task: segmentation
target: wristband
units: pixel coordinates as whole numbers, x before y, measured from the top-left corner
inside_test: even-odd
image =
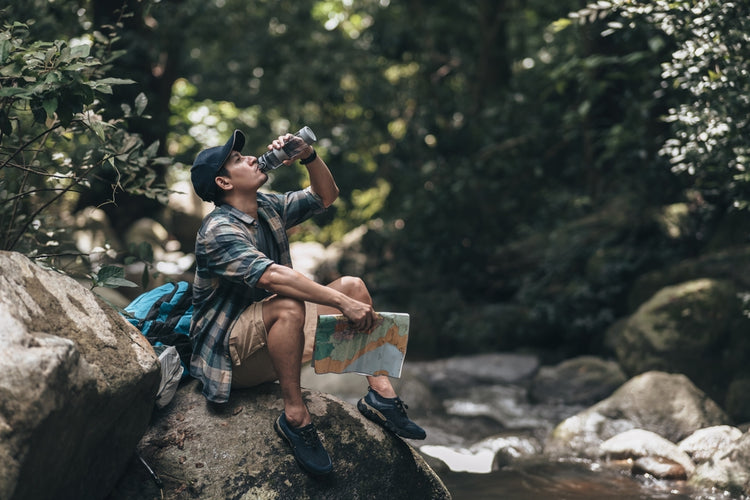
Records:
[[[313,151],[309,156],[305,158],[300,160],[300,164],[305,165],[310,163],[317,159],[317,154],[315,150],[313,148]]]

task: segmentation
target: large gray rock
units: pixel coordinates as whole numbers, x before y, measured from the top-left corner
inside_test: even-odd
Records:
[[[693,461],[698,464],[704,463],[710,460],[715,453],[729,449],[734,442],[742,436],[742,431],[736,427],[725,425],[721,425],[700,429],[688,437],[678,443],[679,448],[690,456]]]
[[[252,389],[234,390],[228,404],[221,408],[208,404],[201,393],[199,382],[192,380],[179,389],[173,402],[156,416],[139,446],[141,455],[163,482],[163,498],[202,499],[354,499],[361,498],[414,499],[419,498],[446,499],[451,497],[440,479],[409,444],[362,417],[355,407],[335,397],[303,389],[303,394],[323,442],[332,457],[334,470],[327,478],[314,478],[302,471],[295,461],[287,444],[273,431],[273,422],[284,407],[279,384],[265,384]],[[142,464],[135,459],[109,500],[160,498],[162,492]]]
[[[725,408],[728,384],[734,379],[747,376],[746,352],[750,345],[746,333],[750,323],[744,315],[738,289],[728,281],[700,279],[664,288],[645,303],[622,325],[617,325],[618,333],[613,337],[617,359],[627,374],[631,376],[651,370],[683,373],[697,386]],[[744,415],[733,411],[733,416],[738,419]]]
[[[689,455],[680,449],[677,445],[650,431],[639,429],[632,429],[615,436],[603,442],[600,446],[600,455],[613,459],[637,459],[643,457],[658,457],[667,459],[680,465],[689,476],[694,471],[695,466]]]
[[[627,380],[625,374],[617,363],[592,356],[581,356],[563,362],[555,366],[545,366],[541,368],[532,381],[529,391],[529,396],[533,401],[550,403],[557,402],[569,404],[592,404],[610,395]]]
[[[750,447],[750,433],[745,433],[741,437],[727,445],[715,453],[712,458],[698,466],[693,477],[690,478],[691,483],[702,486],[715,487],[730,491],[735,494],[750,495]]]
[[[145,338],[116,312],[71,278],[61,274],[43,269],[18,253],[0,252],[0,339],[3,353],[0,359],[0,498],[25,500],[59,498],[79,498],[96,499],[106,496],[127,464],[148,425],[160,379],[158,359]]]
[[[545,452],[554,456],[580,456],[596,458],[602,442],[625,431],[639,428],[653,432],[674,443],[678,442],[701,428],[724,424],[728,421],[728,416],[710,399],[683,375],[658,372],[647,372],[632,379],[619,388],[613,395],[578,414],[564,420],[552,431],[545,444]]]

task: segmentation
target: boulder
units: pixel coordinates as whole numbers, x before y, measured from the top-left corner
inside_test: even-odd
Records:
[[[111,489],[126,466],[148,425],[160,379],[158,359],[144,337],[114,310],[70,277],[39,267],[19,253],[0,252],[0,319],[3,354],[0,358],[0,466],[0,498],[26,500],[56,498],[103,498]]]
[[[210,499],[240,498],[321,499],[366,498],[408,499],[419,498],[444,499],[451,497],[440,479],[410,445],[361,416],[355,407],[333,396],[304,389],[303,394],[322,440],[332,458],[334,470],[328,477],[315,478],[302,471],[295,461],[286,442],[275,433],[272,424],[284,407],[279,384],[269,383],[250,389],[234,390],[228,403],[220,406],[209,404],[201,394],[199,381],[191,380],[179,389],[172,403],[156,415],[138,448],[141,456],[163,483],[162,491],[142,463],[135,458],[109,500],[157,498]]]
[[[730,449],[734,442],[742,436],[742,431],[736,427],[725,425],[720,425],[697,430],[697,431],[678,443],[679,448],[690,456],[693,462],[700,464],[710,460],[715,453],[724,450]]]
[[[603,442],[599,448],[600,456],[615,460],[630,459],[637,459],[645,457],[658,457],[677,464],[683,469],[681,474],[675,474],[671,466],[663,469],[661,467],[655,468],[661,470],[660,475],[689,475],[694,471],[695,467],[689,456],[674,443],[650,431],[642,429],[632,429],[615,436]],[[642,461],[640,467],[645,469],[647,464]],[[655,464],[653,461],[648,463]],[[659,465],[668,465],[662,463]]]
[[[718,451],[708,460],[698,466],[690,482],[695,485],[720,488],[736,494],[750,495],[750,455],[750,433],[745,433],[738,439]]]
[[[643,474],[647,474],[657,479],[674,480],[683,480],[687,479],[687,472],[684,467],[677,462],[660,456],[649,456],[636,459],[633,463],[631,471],[634,475]]]
[[[699,279],[664,288],[645,303],[619,328],[619,332],[613,342],[618,361],[627,374],[631,376],[651,370],[682,373],[712,398],[724,406],[729,382],[742,375],[748,370],[744,354],[749,347],[746,332],[750,324],[743,314],[743,309],[737,288],[729,282],[706,279]]]
[[[602,442],[625,431],[639,428],[653,432],[674,443],[679,441],[701,428],[723,424],[728,421],[728,416],[684,375],[659,372],[647,372],[628,381],[608,398],[560,423],[550,434],[545,443],[545,453],[554,456],[577,456],[596,458],[599,454],[599,448]]]
[[[627,380],[625,375],[619,365],[615,362],[591,356],[583,356],[567,360],[555,366],[545,366],[541,368],[532,381],[529,391],[529,397],[533,402],[575,404],[592,404],[610,395]]]

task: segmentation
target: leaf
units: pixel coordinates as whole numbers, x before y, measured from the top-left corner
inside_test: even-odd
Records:
[[[141,91],[135,99],[136,115],[141,116],[146,107],[148,103],[148,99],[145,94]]]
[[[71,48],[71,58],[85,58],[89,56],[90,52],[90,46],[86,44],[80,44],[82,45],[77,45]]]
[[[148,267],[149,266],[144,266],[144,269],[141,277],[142,287],[147,290],[149,284],[150,278]]]
[[[5,109],[0,109],[0,133],[7,135],[12,134],[12,125]],[[4,199],[4,197],[0,196],[0,199]]]
[[[93,130],[100,140],[105,141],[105,135],[103,126],[101,121],[97,120],[92,120],[91,122],[90,120],[90,125]]]
[[[144,150],[143,154],[148,157],[150,158],[156,155],[158,150],[159,144],[160,144],[159,140],[155,140],[149,147]]]
[[[41,123],[45,123],[47,116],[46,112],[43,106],[38,103],[34,103],[32,106],[32,112],[35,122]]]
[[[139,244],[137,250],[137,255],[142,261],[147,262],[152,262],[154,257],[153,248],[149,243],[144,241]]]
[[[0,88],[0,97],[10,97],[19,96],[23,94],[30,95],[30,93],[27,89],[23,88],[11,87],[6,87],[4,88]]]
[[[102,286],[109,288],[126,287],[137,287],[137,284],[129,280],[122,278],[111,278],[106,281],[102,283],[101,287]]]
[[[122,287],[137,287],[137,284],[124,278],[125,272],[124,268],[117,266],[107,265],[109,266],[102,266],[97,274],[94,275],[94,286],[98,286],[110,288]]]
[[[103,282],[109,279],[116,278],[124,278],[125,274],[124,268],[117,266],[109,265],[105,265],[100,268],[97,274],[98,280]]]
[[[0,40],[0,64],[4,64],[9,55],[11,47],[12,47],[10,41],[6,39],[2,39],[4,40]]]
[[[94,81],[95,84],[116,85],[120,85],[131,84],[138,83],[131,79],[125,79],[119,78],[109,77]]]
[[[53,96],[45,99],[42,104],[48,118],[53,118],[58,106],[58,102],[57,97]]]

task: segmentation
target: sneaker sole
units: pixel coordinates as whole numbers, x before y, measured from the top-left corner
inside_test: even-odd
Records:
[[[280,427],[279,422],[280,416],[274,422],[274,428],[278,435],[284,439],[289,445],[292,450],[294,459],[302,469],[309,473],[313,475],[319,476],[323,476],[327,475],[332,471],[332,467],[326,471],[317,471],[309,469],[306,465],[299,460],[296,455],[294,445],[290,439],[283,431]]]
[[[363,398],[358,401],[357,408],[366,418],[383,427],[389,431],[401,437],[408,439],[423,439],[425,438],[416,437],[402,433],[396,426],[386,419],[384,415],[375,408],[371,406]]]

